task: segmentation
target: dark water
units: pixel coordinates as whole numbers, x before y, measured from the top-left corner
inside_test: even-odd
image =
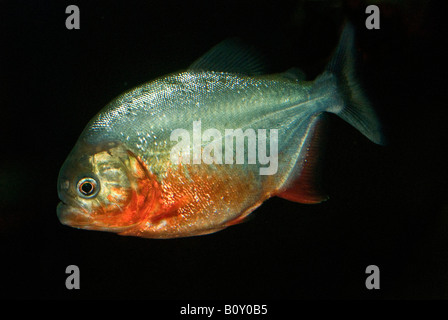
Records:
[[[366,30],[363,1],[278,1],[253,4],[226,1],[195,5],[184,2],[129,2],[3,1],[0,20],[1,50],[0,56],[1,76],[0,239],[0,296],[4,298],[68,298],[225,299],[301,299],[305,298],[418,299],[448,298],[448,218],[446,149],[447,145],[445,52],[441,41],[442,13],[437,6],[416,1],[404,6],[397,1],[381,4],[381,30]],[[303,68],[311,79],[322,71],[337,41],[344,16],[348,16],[358,29],[357,45],[361,61],[360,69],[366,90],[383,118],[390,144],[385,147],[374,145],[341,120],[331,117],[323,170],[323,185],[332,198],[321,205],[302,205],[275,198],[268,201],[254,212],[250,221],[207,236],[168,240],[154,240],[118,236],[114,234],[73,229],[59,224],[56,215],[57,196],[56,183],[59,169],[85,125],[98,110],[123,91],[161,75],[184,68],[219,41],[236,35],[265,51],[272,72],[280,72],[294,66]],[[65,7],[77,3],[81,12],[81,30],[66,30]],[[81,290],[67,290],[65,268],[73,263],[81,270]],[[381,270],[380,290],[366,290],[367,265],[377,265]]]

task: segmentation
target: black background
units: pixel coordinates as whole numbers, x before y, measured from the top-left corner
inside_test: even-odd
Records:
[[[222,299],[331,299],[335,298],[374,299],[448,299],[448,236],[447,169],[444,155],[447,144],[446,109],[446,74],[443,70],[441,9],[424,1],[381,3],[381,30],[367,30],[364,25],[366,3],[362,1],[209,1],[201,3],[184,1],[1,1],[0,36],[1,97],[0,216],[0,297],[5,298],[67,298]],[[331,199],[320,205],[303,205],[276,198],[270,199],[253,213],[250,221],[211,235],[181,239],[159,240],[124,237],[109,233],[78,230],[61,225],[56,216],[57,197],[56,186],[58,171],[85,125],[105,104],[122,92],[158,76],[184,68],[221,40],[237,36],[264,52],[273,72],[281,72],[293,66],[301,67],[311,80],[322,71],[337,42],[345,16],[354,23],[357,30],[357,46],[364,85],[384,122],[389,143],[386,147],[374,145],[337,117],[330,117],[323,172],[323,184]],[[71,4],[79,5],[81,16],[81,30],[67,30],[65,8]],[[73,263],[81,270],[81,290],[67,290],[65,268]],[[367,290],[365,268],[373,264],[381,269],[381,290]]]

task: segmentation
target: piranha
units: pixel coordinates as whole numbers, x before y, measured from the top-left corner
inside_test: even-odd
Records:
[[[329,198],[319,191],[314,182],[315,163],[318,158],[320,125],[324,113],[334,113],[353,126],[374,143],[380,144],[384,142],[379,120],[359,84],[355,72],[354,27],[347,22],[334,53],[324,72],[313,81],[305,81],[302,71],[292,69],[280,74],[266,74],[258,56],[250,49],[234,41],[225,41],[213,48],[184,71],[167,75],[139,86],[117,97],[106,106],[88,123],[62,167],[58,179],[58,194],[61,201],[57,208],[57,216],[62,224],[77,228],[112,232],[124,235],[148,238],[169,238],[193,236],[213,233],[240,222],[267,199],[276,196],[300,203],[319,203]],[[243,132],[242,140],[235,142],[231,132]]]

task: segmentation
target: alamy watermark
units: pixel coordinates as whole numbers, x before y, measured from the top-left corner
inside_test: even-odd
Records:
[[[199,164],[203,163],[208,164],[253,164],[268,165],[259,169],[259,175],[272,175],[278,172],[278,129],[269,129],[269,156],[267,146],[268,140],[267,135],[268,133],[266,129],[259,129],[256,131],[251,128],[245,130],[239,129],[226,129],[222,132],[213,128],[209,128],[202,132],[202,125],[201,120],[193,121],[192,128],[192,138],[189,130],[183,129],[177,129],[173,130],[170,136],[170,140],[179,142],[171,149],[170,156],[172,162],[178,164]],[[223,150],[223,142],[224,144],[224,153]],[[247,153],[245,146],[247,145]],[[245,142],[247,137],[247,144]]]

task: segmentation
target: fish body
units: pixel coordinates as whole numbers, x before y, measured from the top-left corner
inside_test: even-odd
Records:
[[[353,125],[375,143],[383,142],[378,120],[355,80],[353,66],[353,27],[346,25],[333,59],[323,74],[313,81],[303,81],[300,73],[293,72],[277,75],[262,75],[255,60],[246,50],[229,56],[233,62],[216,61],[216,57],[229,52],[229,44],[219,45],[192,65],[188,70],[168,75],[142,85],[116,98],[90,121],[61,169],[58,184],[58,191],[61,202],[58,207],[58,217],[63,224],[79,228],[115,232],[120,234],[154,238],[184,237],[212,233],[239,222],[267,199],[277,195],[297,202],[316,203],[325,200],[326,196],[314,192],[308,176],[320,120],[324,112],[335,113]]]

